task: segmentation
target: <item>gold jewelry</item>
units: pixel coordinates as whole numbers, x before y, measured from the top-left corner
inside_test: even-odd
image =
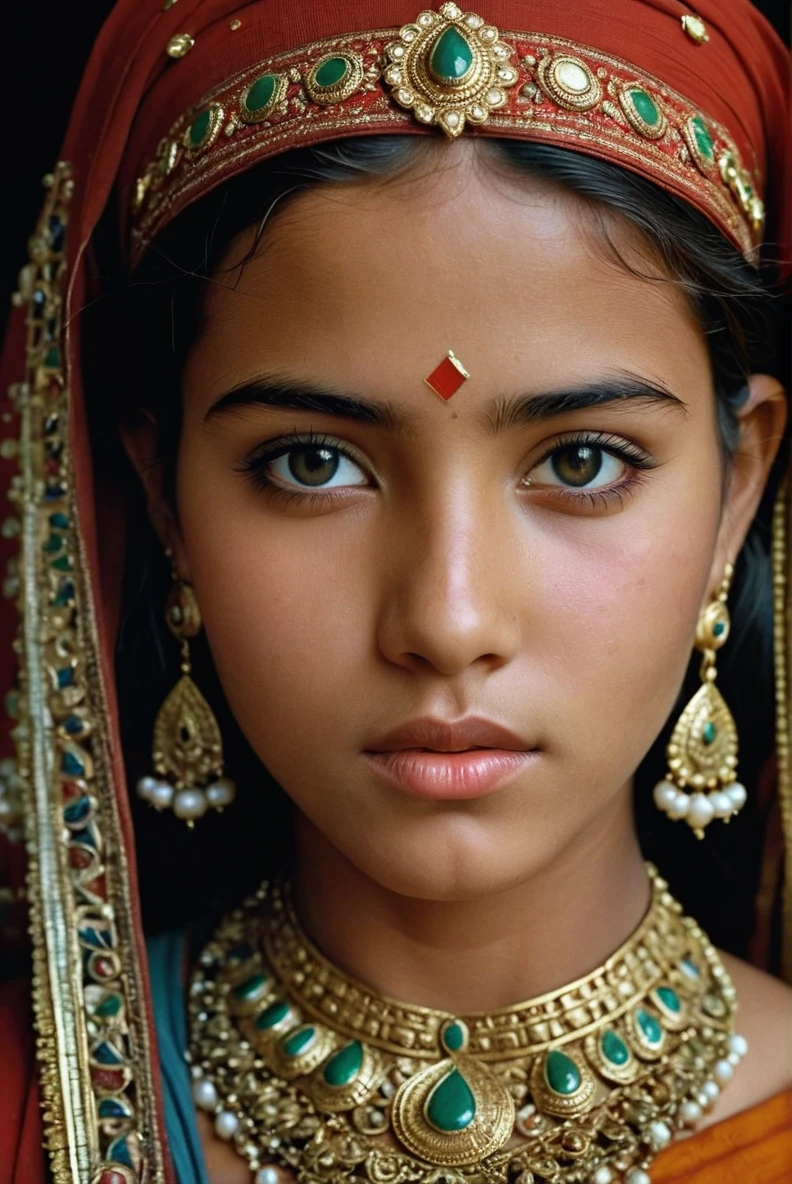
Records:
[[[156,776],[145,776],[137,782],[137,794],[158,810],[170,808],[190,826],[211,807],[221,810],[235,799],[236,789],[234,782],[223,776],[223,754],[221,732],[211,708],[191,677],[189,639],[197,635],[202,627],[201,614],[191,585],[174,577],[174,585],[169,596],[166,617],[170,630],[181,643],[181,676],[160,707],[154,725],[152,758]]]
[[[736,780],[738,738],[734,720],[725,701],[716,686],[716,652],[729,638],[730,620],[726,603],[734,568],[728,564],[716,597],[701,613],[696,632],[696,646],[703,654],[701,669],[702,685],[683,711],[667,746],[668,770],[666,777],[655,786],[654,803],[673,820],[685,818],[698,838],[703,838],[704,829],[716,816],[726,822],[741,809],[746,800],[746,788]]]
[[[487,1014],[458,1016],[385,998],[334,967],[305,936],[293,908],[288,883],[267,884],[223,921],[201,955],[189,993],[190,1053],[195,1103],[214,1117],[216,1131],[246,1157],[261,1184],[277,1178],[272,1163],[289,1166],[302,1184],[361,1180],[373,1184],[553,1184],[606,1184],[620,1180],[643,1182],[652,1159],[684,1126],[694,1126],[731,1077],[748,1044],[734,1032],[736,992],[714,948],[693,920],[685,916],[655,869],[647,864],[652,890],[650,909],[632,936],[600,967],[575,982],[532,1000]]]

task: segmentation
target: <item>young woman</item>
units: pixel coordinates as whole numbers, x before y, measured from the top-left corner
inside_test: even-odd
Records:
[[[589,1184],[786,1179],[792,1159],[792,934],[783,838],[792,841],[785,611],[787,404],[777,350],[779,293],[789,259],[785,51],[747,0],[685,8],[672,0],[571,4],[492,0],[477,14],[448,3],[420,13],[397,0],[337,5],[121,0],[98,41],[21,278],[7,357],[11,565],[7,584],[21,611],[13,731],[19,765],[8,769],[5,817],[27,833],[33,981],[3,988],[0,1180],[227,1184],[364,1180],[374,1184]]]

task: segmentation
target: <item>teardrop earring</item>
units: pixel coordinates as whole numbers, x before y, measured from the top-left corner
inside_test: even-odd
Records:
[[[668,773],[654,788],[655,805],[674,820],[685,819],[698,838],[703,838],[705,828],[716,816],[727,822],[746,802],[746,788],[736,780],[738,738],[734,719],[716,685],[716,652],[729,639],[730,619],[726,603],[734,568],[728,563],[716,597],[701,613],[696,632],[696,646],[703,654],[701,669],[702,685],[684,709],[667,747]]]
[[[153,735],[152,756],[155,775],[145,776],[138,781],[136,793],[158,810],[170,809],[192,827],[196,818],[202,817],[210,807],[221,810],[232,802],[236,795],[235,783],[223,775],[223,753],[220,729],[211,708],[191,677],[189,639],[195,637],[202,627],[202,619],[192,586],[174,576],[174,585],[168,597],[166,620],[168,627],[181,644],[181,677],[165,699],[156,717]]]

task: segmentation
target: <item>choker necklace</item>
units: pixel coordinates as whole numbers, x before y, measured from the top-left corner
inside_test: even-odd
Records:
[[[224,919],[199,959],[189,992],[190,1060],[195,1103],[214,1116],[215,1130],[247,1158],[258,1184],[276,1184],[279,1165],[290,1168],[302,1184],[547,1184],[648,1184],[652,1159],[683,1129],[693,1127],[729,1080],[748,1045],[734,1030],[736,992],[713,946],[693,920],[685,916],[656,870],[650,864],[651,903],[640,926],[602,966],[572,983],[534,999],[492,1012],[459,1016],[386,998],[340,971],[321,954],[302,931],[286,881],[267,884]]]

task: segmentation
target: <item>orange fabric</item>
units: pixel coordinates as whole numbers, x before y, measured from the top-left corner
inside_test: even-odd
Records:
[[[756,1106],[703,1130],[700,1134],[678,1142],[658,1156],[651,1170],[652,1184],[771,1184],[789,1184],[792,1180],[792,1089],[783,1092]]]

